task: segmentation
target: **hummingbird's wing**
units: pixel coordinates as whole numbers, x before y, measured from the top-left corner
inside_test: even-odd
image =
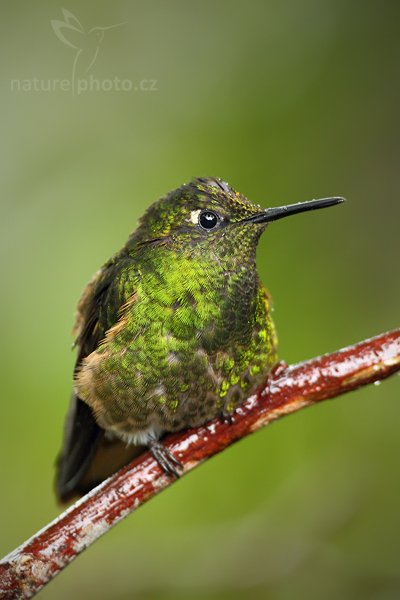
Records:
[[[66,420],[63,446],[57,461],[56,491],[60,501],[66,501],[76,494],[85,492],[128,461],[133,454],[132,448],[128,451],[122,443],[105,440],[104,432],[96,423],[91,408],[73,392],[69,412]],[[105,336],[106,331],[118,321],[119,311],[131,294],[130,279],[125,277],[126,284],[121,286],[121,275],[126,267],[126,260],[118,261],[114,259],[107,263],[94,277],[84,291],[78,305],[74,332],[78,349],[78,355],[75,367],[76,372],[84,358],[94,351]],[[92,464],[95,459],[100,465],[101,469],[93,472]]]

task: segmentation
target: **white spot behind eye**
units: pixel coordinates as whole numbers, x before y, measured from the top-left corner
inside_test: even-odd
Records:
[[[192,211],[191,210],[190,216],[188,220],[194,224],[197,224],[198,222],[198,218],[201,211],[199,208],[198,210]]]

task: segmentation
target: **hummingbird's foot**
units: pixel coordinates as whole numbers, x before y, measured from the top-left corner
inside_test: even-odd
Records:
[[[288,365],[285,361],[281,360],[273,366],[271,370],[269,375],[274,377],[277,378],[279,377],[285,372],[288,367]]]
[[[230,411],[228,411],[224,409],[221,414],[222,421],[227,424],[232,425],[234,421],[234,412]]]
[[[149,450],[160,466],[166,474],[175,476],[178,479],[181,475],[181,471],[183,470],[183,466],[165,446],[163,446],[161,442],[155,439],[151,439],[148,443]]]

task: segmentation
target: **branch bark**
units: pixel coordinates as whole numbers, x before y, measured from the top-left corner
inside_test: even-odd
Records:
[[[186,473],[236,441],[281,417],[326,399],[335,397],[357,388],[385,378],[400,370],[400,328],[330,354],[291,366],[281,364],[270,376],[264,386],[237,409],[231,424],[216,419],[199,428],[187,430],[167,437],[164,443],[180,461]],[[85,549],[114,525],[165,488],[174,483],[174,479],[164,474],[150,454],[146,452],[131,463],[109,478],[63,513],[55,520],[0,561],[0,599],[31,598]]]

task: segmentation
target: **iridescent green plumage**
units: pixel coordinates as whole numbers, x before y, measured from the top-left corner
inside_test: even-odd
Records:
[[[150,207],[122,250],[104,265],[86,289],[79,304],[76,330],[79,353],[75,375],[75,393],[66,442],[60,462],[58,489],[62,498],[79,486],[101,433],[106,432],[108,437],[135,444],[148,444],[161,450],[157,440],[163,433],[201,424],[216,416],[227,416],[260,384],[277,361],[276,336],[270,313],[268,296],[258,277],[256,269],[256,246],[268,221],[279,217],[278,212],[267,213],[218,179],[197,179],[168,194]],[[89,431],[90,447],[81,440],[85,430]]]

